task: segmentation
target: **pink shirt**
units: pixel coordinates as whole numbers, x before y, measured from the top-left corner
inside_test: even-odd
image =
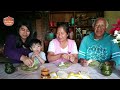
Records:
[[[54,42],[55,52],[53,53],[57,54],[64,53],[60,51],[62,50],[61,49],[59,41],[56,39],[51,40]],[[73,48],[73,45],[76,45],[74,43],[76,42],[73,40],[68,39],[68,53],[66,54],[70,53],[68,54],[72,53],[73,49],[72,51]],[[62,58],[59,59],[55,61],[53,61],[50,63],[59,64],[61,62],[66,62],[70,61]],[[76,48],[77,50],[77,45]]]

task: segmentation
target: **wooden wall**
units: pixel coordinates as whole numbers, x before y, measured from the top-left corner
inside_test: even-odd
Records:
[[[116,24],[117,23],[117,19],[120,19],[120,11],[105,11],[104,14],[105,17],[108,21],[109,25],[107,31],[109,32],[110,29],[113,28],[112,24]]]
[[[58,14],[60,13],[56,14],[52,14],[50,17],[50,21],[51,20],[55,22],[57,21],[62,22],[69,22],[71,17],[74,15],[71,13],[64,13]]]

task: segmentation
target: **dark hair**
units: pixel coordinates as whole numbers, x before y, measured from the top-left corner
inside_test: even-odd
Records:
[[[29,45],[31,48],[33,44],[38,44],[42,45],[40,40],[38,39],[32,39],[29,44]]]
[[[22,21],[18,22],[17,28],[17,32],[16,37],[17,35],[16,47],[21,47],[23,45],[27,48],[29,48],[29,43],[31,40],[32,39],[36,37],[33,37],[34,32],[33,31],[31,22],[27,20],[20,20]],[[25,43],[23,43],[19,34],[19,30],[22,25],[26,26],[30,32],[30,34],[26,40]]]
[[[68,35],[69,31],[69,28],[67,24],[61,24],[57,26],[57,28],[62,27],[63,27],[63,28]]]

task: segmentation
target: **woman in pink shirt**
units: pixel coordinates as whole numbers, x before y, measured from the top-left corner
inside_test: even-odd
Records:
[[[51,41],[50,41],[48,49],[48,53],[47,57],[49,62],[57,64],[61,62],[66,62],[77,63],[78,61],[78,53],[77,46],[74,40],[72,40],[68,39],[68,27],[64,24],[60,25],[59,25],[57,29],[56,38]]]

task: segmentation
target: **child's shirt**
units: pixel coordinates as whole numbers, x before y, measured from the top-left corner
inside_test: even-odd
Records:
[[[46,61],[46,57],[45,53],[41,51],[39,54],[40,57],[45,61]],[[38,58],[36,57],[35,56],[34,61],[35,64],[39,64],[40,62]],[[32,51],[30,54],[29,52],[29,57],[32,57],[33,53]]]

